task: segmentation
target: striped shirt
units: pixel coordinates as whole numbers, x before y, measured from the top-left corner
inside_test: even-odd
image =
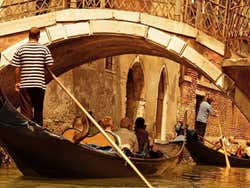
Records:
[[[15,53],[13,57],[11,65],[22,68],[21,69],[20,76],[20,88],[31,88],[36,87],[44,89],[46,88],[45,83],[45,65],[52,65],[54,61],[53,60],[50,50],[45,46],[41,44],[37,43],[28,43],[19,47]]]

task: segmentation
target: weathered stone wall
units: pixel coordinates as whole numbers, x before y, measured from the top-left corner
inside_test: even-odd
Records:
[[[112,72],[105,71],[104,64],[104,60],[102,59],[97,61],[86,64],[78,67],[64,74],[59,77],[64,85],[68,88],[71,93],[77,98],[84,108],[93,112],[96,119],[97,120],[101,119],[103,116],[108,115],[112,117],[117,125],[116,115],[117,108],[116,90],[117,91],[116,71]],[[74,117],[82,115],[82,113],[78,107],[74,103],[70,97],[59,87],[55,81],[51,81],[48,85],[46,93],[45,108],[44,110],[45,114],[45,124],[52,125],[54,124],[60,126],[60,124],[64,126],[71,126],[73,121]]]

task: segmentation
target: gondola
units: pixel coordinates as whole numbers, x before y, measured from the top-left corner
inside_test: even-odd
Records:
[[[64,138],[63,136],[54,134],[48,130],[42,128],[23,116],[16,110],[5,96],[0,91],[0,142],[3,148],[7,151],[14,161],[17,167],[22,173],[25,176],[33,176],[53,178],[103,178],[126,177],[136,176],[133,170],[117,152],[109,152],[95,149],[86,144],[76,144]],[[143,175],[149,176],[161,175],[167,170],[174,167],[179,160],[179,156],[183,148],[184,144],[183,142],[173,142],[161,146],[168,152],[158,158],[130,158],[131,160]]]
[[[225,155],[224,154],[209,147],[198,141],[198,139],[197,135],[194,131],[191,130],[187,131],[187,138],[186,147],[194,161],[198,164],[201,165],[209,165],[226,167]],[[235,167],[250,168],[250,159],[240,158],[235,156],[231,156],[229,155],[228,157],[231,167]]]

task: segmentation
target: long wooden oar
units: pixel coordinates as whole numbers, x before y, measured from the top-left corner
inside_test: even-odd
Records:
[[[54,74],[48,67],[47,69],[54,79],[61,87],[72,99],[76,104],[82,111],[93,123],[103,135],[110,143],[116,150],[125,160],[138,175],[144,182],[148,187],[153,188],[153,187],[140,172],[136,167],[130,160],[122,151],[114,142],[107,134],[103,129],[95,120],[88,112],[80,103],[68,90],[58,79]]]
[[[225,144],[223,139],[222,128],[221,124],[218,120],[220,132],[222,140],[222,144],[224,152],[225,157],[226,165],[227,168],[231,168],[230,162],[229,161],[228,156],[225,146]]]

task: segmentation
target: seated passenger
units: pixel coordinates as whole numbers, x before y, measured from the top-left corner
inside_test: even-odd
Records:
[[[236,154],[236,157],[242,158],[243,156],[243,149],[241,145],[239,145],[238,150],[237,149],[235,156]]]
[[[250,143],[248,140],[246,143],[246,148],[245,146],[244,151],[243,158],[250,159]]]
[[[231,136],[230,138],[229,136],[228,142],[229,140],[228,148],[227,146],[228,153],[232,153],[230,154],[235,155],[237,156],[237,152],[238,152],[238,156],[240,156],[240,152],[239,151],[243,148],[240,148],[240,146],[238,142],[237,142],[233,136]]]
[[[239,146],[238,142],[235,141],[233,137],[231,137],[228,139],[224,136],[223,136],[215,143],[215,148],[216,146],[218,147],[213,149],[215,149],[220,152],[223,153],[224,153],[223,144],[222,142],[224,142],[225,148],[226,150],[228,155],[230,155],[235,156]]]
[[[75,132],[73,137],[73,141],[76,143],[82,142],[81,141],[81,140],[88,136],[89,131],[90,127],[90,126],[92,123],[86,115],[82,115],[81,117],[76,117],[73,122],[73,128],[77,129],[78,130],[82,132]]]
[[[100,126],[104,129],[107,134],[115,143],[119,145],[119,138],[112,132],[113,128],[113,121],[111,117],[110,116],[106,116],[103,118],[98,122]],[[81,143],[88,144],[94,144],[100,146],[112,146],[112,145],[105,137],[101,132],[98,132],[97,134],[90,136],[87,137],[82,140]]]
[[[148,132],[146,131],[146,127],[144,118],[140,117],[138,117],[135,122],[135,130],[134,130],[137,137],[138,142],[139,146],[139,153],[145,155],[143,156],[147,156],[149,153],[150,145]]]
[[[218,151],[222,153],[224,153],[224,151],[222,145],[222,140],[224,141],[225,147],[228,155],[229,155],[241,158],[247,158],[246,152],[245,151],[243,147],[235,140],[233,136],[229,137],[229,139],[226,139],[223,135],[223,139],[220,139],[221,143],[220,146],[221,144],[221,146]]]
[[[87,136],[88,136],[89,131],[89,127],[91,124],[90,120],[88,119],[86,115],[81,115],[83,116],[78,116],[74,118],[72,128],[67,128],[62,132],[63,137],[71,141],[71,142],[78,143],[84,138]]]
[[[249,157],[250,157],[250,142],[248,142],[250,141],[246,142],[247,147],[246,148],[246,152]]]
[[[129,151],[135,153],[139,151],[138,148],[138,143],[137,138],[134,132],[132,131],[133,125],[128,117],[124,117],[126,118],[121,119],[120,124],[120,128],[114,131],[120,138],[121,144],[121,149],[127,148]]]

